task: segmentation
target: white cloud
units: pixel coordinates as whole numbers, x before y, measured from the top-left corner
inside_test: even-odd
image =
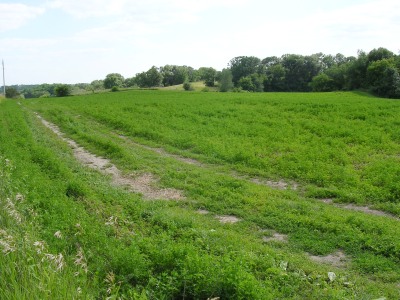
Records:
[[[357,49],[368,51],[378,47],[385,47],[392,51],[396,52],[400,46],[396,37],[400,31],[400,2],[396,0],[376,0],[333,10],[322,10],[308,15],[300,14],[295,18],[278,21],[263,20],[258,23],[259,30],[253,31],[246,29],[236,33],[241,36],[242,42],[237,48],[239,55],[250,55],[262,56],[271,55],[281,55],[287,53],[309,54],[320,52],[334,54],[340,52],[346,55],[357,55]],[[235,46],[232,41],[230,47]],[[260,34],[263,29],[265,34]],[[247,45],[253,45],[250,49]]]
[[[45,9],[41,7],[33,7],[22,4],[14,4],[0,3],[0,32],[3,32],[19,28],[26,24],[30,20],[35,18],[45,12]]]
[[[70,14],[74,16],[79,18],[94,17],[100,17],[110,15],[114,15],[123,13],[127,0],[115,0],[111,1],[103,0],[56,0],[49,3],[49,8],[54,8],[61,9]]]
[[[216,7],[231,7],[231,6],[243,4],[243,2],[239,0],[205,0],[201,1],[195,0],[149,0],[145,1],[121,0],[115,0],[111,1],[105,0],[54,0],[49,3],[49,7],[61,9],[74,16],[79,18],[100,17],[112,15],[127,15],[139,17],[148,16],[172,16],[176,15],[185,16],[188,18],[194,17],[194,15],[203,11]]]

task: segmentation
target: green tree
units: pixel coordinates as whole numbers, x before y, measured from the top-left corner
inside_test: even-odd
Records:
[[[238,87],[240,87],[244,90],[250,91],[253,92],[262,92],[264,88],[263,83],[265,79],[265,76],[254,73],[248,76],[244,77],[241,78],[238,83]]]
[[[345,90],[346,88],[346,82],[348,69],[349,65],[348,63],[343,63],[345,64],[336,64],[331,67],[324,72],[327,75],[333,80],[333,90]]]
[[[304,56],[292,54],[289,54],[282,56],[282,65],[285,69],[285,91],[309,91],[310,89],[309,84],[314,76],[315,76],[320,72],[321,68],[319,61],[318,55]]]
[[[267,57],[263,59],[261,63],[264,65],[267,70],[270,67],[281,63],[281,59],[275,56],[270,56],[272,57]]]
[[[237,85],[239,87],[244,90],[249,91],[254,91],[255,87],[252,80],[250,76],[244,76],[246,77],[241,77]]]
[[[395,66],[395,62],[394,59],[383,59],[381,60],[375,61],[370,64],[367,70],[367,79],[371,92],[375,94],[383,97],[396,98],[400,98],[400,76],[398,71]]]
[[[259,58],[252,56],[240,56],[232,59],[229,63],[229,67],[232,73],[232,79],[235,86],[237,86],[241,78],[248,76],[255,73],[262,74],[264,66],[261,64],[261,60]]]
[[[136,84],[136,78],[134,77],[130,77],[132,78],[126,78],[124,84],[125,87],[134,87]]]
[[[110,89],[115,86],[118,87],[123,87],[124,82],[124,78],[121,74],[117,73],[109,73],[104,80],[103,84],[105,89]]]
[[[55,89],[55,93],[57,97],[65,97],[70,95],[71,93],[71,89],[69,85],[65,84],[59,84]]]
[[[266,79],[264,82],[264,89],[265,91],[269,91],[276,92],[285,91],[286,86],[285,79],[286,69],[279,63],[276,64],[270,65],[266,70]]]
[[[21,95],[20,94],[17,90],[16,88],[12,87],[6,87],[6,95],[5,93],[6,98],[17,98]]]
[[[395,56],[394,53],[385,48],[381,47],[380,48],[371,50],[368,54],[367,57],[367,59],[368,63],[369,63],[385,59],[389,59],[394,57]]]
[[[215,85],[216,75],[217,77],[217,72],[214,68],[210,67],[200,67],[198,71],[200,79],[204,81],[205,85],[209,87],[213,87]]]
[[[165,66],[160,68],[159,73],[161,74],[162,78],[162,82],[164,86],[170,86],[174,85],[183,84],[184,82],[189,80],[189,74],[188,67],[184,66],[171,65],[167,65]]]
[[[226,92],[230,91],[234,87],[232,79],[232,74],[230,70],[231,69],[223,69],[219,77],[219,91],[222,92]]]
[[[367,87],[366,76],[368,65],[368,61],[367,54],[363,51],[358,51],[358,55],[357,59],[354,60],[349,63],[347,73],[346,88],[350,90],[362,88]]]
[[[104,88],[104,81],[102,80],[95,80],[90,83],[90,85],[92,90],[100,90]]]
[[[162,75],[157,68],[158,67],[152,66],[148,71],[140,73],[136,75],[136,82],[140,88],[153,87],[157,87],[162,85],[163,76]]]
[[[320,75],[314,76],[310,84],[311,87],[314,92],[325,92],[332,91],[335,89],[334,84],[334,80],[326,74],[325,73],[321,73]]]

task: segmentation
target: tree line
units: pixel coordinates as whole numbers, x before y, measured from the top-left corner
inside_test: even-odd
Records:
[[[347,57],[339,53],[334,55],[319,53],[308,55],[286,54],[279,57],[273,56],[262,59],[252,56],[239,56],[230,60],[227,68],[220,71],[207,67],[196,70],[190,67],[170,65],[158,68],[154,66],[147,71],[137,74],[133,78],[124,79],[119,73],[108,74],[103,83],[104,88],[137,86],[141,88],[168,86],[201,80],[209,87],[218,86],[220,91],[225,91],[276,92],[321,92],[362,89],[370,92],[378,96],[392,98],[400,98],[400,56],[384,48],[377,48],[369,52],[359,51],[357,57],[351,56]]]
[[[185,89],[190,86],[190,82],[203,81],[207,87],[217,87],[220,92],[233,91],[266,92],[320,92],[363,89],[381,97],[400,98],[400,56],[384,48],[376,48],[367,53],[363,51],[358,51],[357,57],[351,56],[347,57],[339,53],[334,55],[319,53],[310,55],[286,54],[280,57],[272,56],[261,59],[254,56],[238,56],[229,61],[227,68],[219,71],[211,67],[203,67],[196,69],[189,66],[167,65],[160,67],[153,66],[148,70],[126,79],[120,73],[111,73],[101,80],[95,80],[88,84],[66,85],[43,85],[16,89],[17,93],[23,94],[25,98],[49,96],[64,96],[69,94],[74,90],[90,92],[106,89],[118,90],[122,88],[146,88],[163,87],[184,84]]]

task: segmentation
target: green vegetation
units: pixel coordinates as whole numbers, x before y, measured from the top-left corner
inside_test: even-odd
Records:
[[[310,55],[285,54],[278,58],[274,56],[262,59],[252,56],[239,56],[231,59],[226,70],[218,71],[211,67],[201,67],[197,70],[189,66],[167,65],[160,67],[153,66],[148,70],[126,79],[119,73],[109,73],[104,80],[95,80],[88,84],[81,83],[72,85],[68,85],[73,95],[78,95],[105,91],[114,88],[145,88],[175,87],[186,83],[192,83],[202,81],[206,87],[223,92],[229,91],[270,92],[322,92],[360,90],[369,92],[377,96],[389,98],[400,98],[400,56],[384,48],[377,48],[369,52],[359,51],[357,57],[347,57],[339,53],[335,55],[317,53]],[[17,86],[9,87],[25,98],[51,97],[56,95],[55,90],[59,84],[43,84],[30,86]]]
[[[169,91],[124,91],[56,99],[21,100],[21,106],[11,100],[0,101],[0,200],[5,208],[0,215],[1,278],[0,293],[6,299],[122,298],[127,299],[204,299],[218,297],[227,299],[398,299],[400,278],[400,228],[398,219],[349,210],[322,202],[317,198],[332,198],[336,203],[349,202],[372,206],[400,216],[400,143],[398,131],[400,116],[399,102],[353,93],[272,94],[250,93],[188,93]],[[68,145],[43,125],[34,112],[59,126],[62,132],[89,151],[108,158],[125,174],[153,174],[160,180],[159,185],[184,191],[185,199],[180,201],[144,200],[141,195],[111,184],[109,177],[85,166],[75,159]],[[309,254],[323,256],[341,250],[348,260],[342,267],[311,261]],[[297,183],[298,189],[279,190],[254,182],[254,177],[259,182],[270,180]],[[223,224],[214,217],[232,214],[241,220],[236,224]],[[288,242],[266,241],[275,232],[288,235]],[[176,156],[197,159],[197,164],[188,163]],[[170,156],[149,148],[164,148]],[[197,213],[199,209],[210,211],[205,215]]]
[[[69,85],[63,84],[59,84],[55,89],[55,93],[57,97],[65,97],[70,95],[71,93],[71,89]]]

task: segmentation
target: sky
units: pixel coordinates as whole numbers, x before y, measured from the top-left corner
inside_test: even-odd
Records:
[[[0,0],[0,58],[5,62],[6,85],[52,83],[82,83],[104,78],[108,73],[120,73],[127,79],[154,66],[160,67],[169,64],[190,66],[194,68],[211,67],[220,70],[226,67],[231,59],[238,56],[255,56],[261,58],[291,54],[309,55],[320,52],[327,54],[341,53],[347,56],[357,56],[358,50],[370,51],[375,48],[384,47],[395,53],[400,54],[400,0],[337,0],[333,1],[313,0],[282,0],[278,1],[256,0],[109,0]]]

